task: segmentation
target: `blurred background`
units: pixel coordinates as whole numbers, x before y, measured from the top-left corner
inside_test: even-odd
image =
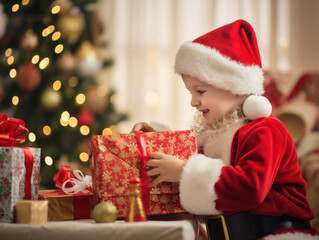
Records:
[[[92,134],[128,133],[135,123],[143,121],[149,122],[155,121],[169,125],[171,129],[190,129],[194,111],[190,106],[190,97],[178,76],[174,74],[173,68],[175,55],[180,44],[193,39],[213,29],[241,18],[250,22],[256,31],[265,75],[265,94],[273,105],[274,114],[286,125],[295,142],[304,176],[308,183],[309,199],[317,199],[319,179],[318,171],[319,161],[318,109],[319,103],[319,1],[315,0],[124,0],[59,0],[53,1],[31,0],[2,0],[0,4],[0,112],[24,120],[30,133],[24,144],[28,146],[40,147],[42,152],[41,175],[41,187],[46,188],[54,187],[53,177],[63,164],[71,165],[71,169],[80,169],[90,174],[87,151]],[[313,208],[318,208],[316,201],[311,200]]]

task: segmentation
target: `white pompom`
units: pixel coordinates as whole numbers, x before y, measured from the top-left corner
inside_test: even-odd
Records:
[[[249,95],[244,102],[243,107],[243,111],[248,120],[255,120],[263,117],[267,117],[271,114],[272,110],[272,108],[271,104],[266,97],[262,96],[253,95]]]

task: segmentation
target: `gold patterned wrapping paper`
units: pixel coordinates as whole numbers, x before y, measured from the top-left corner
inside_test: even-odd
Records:
[[[125,217],[129,204],[129,180],[131,177],[140,176],[140,172],[142,165],[138,152],[138,144],[136,138],[135,133],[111,135],[93,135],[89,151],[90,159],[90,165],[92,173],[93,189],[94,200],[95,204],[101,201],[110,201],[117,207],[119,217]],[[144,135],[147,151],[151,152],[156,151],[171,155],[186,161],[191,156],[197,152],[195,131],[173,131],[171,132],[149,132]],[[150,197],[148,215],[160,215],[178,213],[182,213],[186,211],[181,207],[179,200],[178,184],[174,183],[163,183],[155,187],[150,188]]]
[[[39,190],[39,199],[48,201],[48,220],[51,221],[64,220],[81,219],[85,219],[90,218],[90,214],[93,208],[93,194],[66,194],[60,190]]]

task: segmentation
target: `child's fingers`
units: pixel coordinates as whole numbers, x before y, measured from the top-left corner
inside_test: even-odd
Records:
[[[134,125],[131,132],[140,132],[138,131],[147,132],[154,132],[154,130],[149,124],[145,122],[140,122],[142,123],[138,123]]]
[[[148,160],[146,164],[148,167],[158,167],[160,163],[160,160],[154,159],[150,159],[152,160]]]
[[[138,123],[134,125],[132,131],[133,132],[138,132],[142,130],[143,128],[143,123]]]
[[[159,152],[152,152],[151,154],[150,152],[150,157],[156,159],[160,159],[166,154]]]
[[[154,179],[150,184],[150,187],[153,187],[163,182],[162,178],[160,175]]]
[[[158,168],[154,168],[148,171],[147,172],[148,176],[152,177],[153,176],[159,175],[160,173],[159,169]]]

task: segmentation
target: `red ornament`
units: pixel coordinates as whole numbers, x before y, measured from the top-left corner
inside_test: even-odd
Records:
[[[23,90],[27,91],[31,91],[30,92],[34,90],[40,85],[41,79],[41,74],[40,70],[36,67],[34,67],[31,63],[27,63],[19,69],[17,79],[17,83],[19,87]]]
[[[77,115],[76,117],[78,121],[78,123],[80,126],[85,125],[90,126],[88,127],[92,126],[93,123],[95,119],[94,120],[94,115],[89,111],[85,109],[82,109]]]

